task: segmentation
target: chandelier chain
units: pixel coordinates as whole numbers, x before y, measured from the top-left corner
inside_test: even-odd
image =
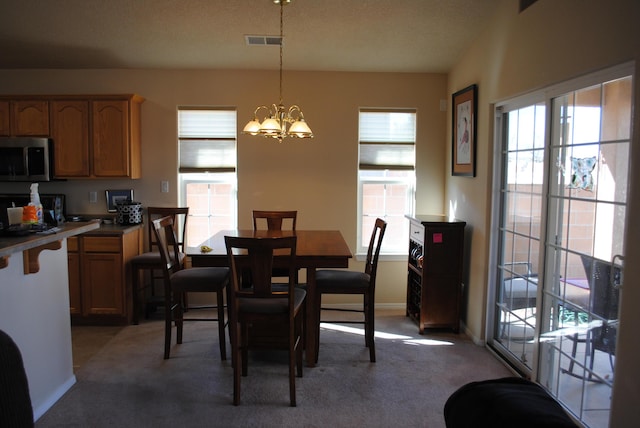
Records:
[[[280,56],[279,61],[280,61],[279,66],[280,93],[280,104],[283,105],[283,95],[282,97],[283,89],[283,44],[284,40],[283,31],[283,17],[284,1],[280,1],[280,43],[279,52]]]

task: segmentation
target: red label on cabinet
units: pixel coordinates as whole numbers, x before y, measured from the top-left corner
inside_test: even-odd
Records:
[[[434,233],[433,236],[433,243],[442,243],[443,241],[443,237],[442,233]]]

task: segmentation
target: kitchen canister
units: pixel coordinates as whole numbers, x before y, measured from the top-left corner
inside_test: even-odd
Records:
[[[142,211],[143,211],[141,203],[133,201],[126,200],[116,202],[117,216],[117,220],[118,224],[125,225],[133,225],[142,223]]]

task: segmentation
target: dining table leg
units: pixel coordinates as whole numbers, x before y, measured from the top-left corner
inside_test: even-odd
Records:
[[[316,300],[318,298],[316,295],[315,279],[316,269],[308,266],[307,271],[307,300],[306,309],[305,332],[306,336],[305,351],[306,362],[308,367],[314,367],[317,361],[319,344],[318,330],[319,320],[318,306]]]

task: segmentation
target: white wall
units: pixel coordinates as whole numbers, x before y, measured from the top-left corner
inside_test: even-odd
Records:
[[[54,251],[44,250],[39,254],[40,269],[39,273],[24,275],[23,270],[23,257],[21,251],[9,257],[9,267],[0,270],[0,328],[13,338],[21,351],[28,380],[34,415],[36,419],[46,412],[76,381],[73,370],[68,284],[67,257],[66,238],[62,248]]]

